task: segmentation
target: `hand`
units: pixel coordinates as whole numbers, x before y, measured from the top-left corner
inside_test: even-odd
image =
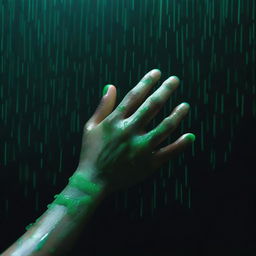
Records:
[[[154,129],[145,133],[145,127],[155,116],[164,104],[179,85],[179,80],[176,76],[172,76],[165,81],[154,93],[143,102],[145,97],[161,77],[161,72],[158,70],[153,70],[144,76],[140,82],[128,93],[113,112],[116,100],[116,88],[112,85],[109,87],[108,92],[102,99],[98,107],[93,115],[84,127],[80,157],[78,169],[85,170],[87,166],[90,166],[93,173],[99,180],[104,181],[112,192],[132,186],[141,181],[159,169],[162,165],[182,151],[193,142],[194,134],[185,134],[173,143],[158,150],[153,149],[169,136],[177,127],[181,121],[186,115],[189,109],[189,105],[185,103],[179,105]]]

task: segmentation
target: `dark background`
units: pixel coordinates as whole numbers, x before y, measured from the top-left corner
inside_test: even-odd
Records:
[[[109,255],[138,255],[142,254],[149,255],[243,255],[254,255],[256,247],[255,239],[256,235],[255,208],[256,195],[255,154],[255,137],[252,136],[256,128],[249,117],[243,119],[237,130],[234,142],[234,146],[229,163],[217,165],[216,172],[210,175],[201,169],[199,179],[192,178],[193,205],[190,210],[175,201],[170,203],[167,207],[156,210],[154,217],[146,217],[142,220],[129,220],[125,211],[115,214],[110,211],[106,212],[105,204],[98,210],[93,220],[90,224],[91,230],[84,233],[85,237],[81,237],[77,244],[81,251],[89,251],[99,255],[105,252]]]
[[[178,104],[185,101],[190,103],[191,109],[188,116],[170,138],[159,146],[164,146],[172,142],[184,133],[191,132],[197,136],[194,145],[162,168],[158,173],[125,192],[116,192],[102,203],[69,255],[222,255],[256,255],[255,200],[256,196],[255,153],[255,126],[256,106],[255,91],[255,1],[218,1],[175,1],[131,0],[73,1],[63,0],[49,1],[0,1],[0,123],[0,159],[1,205],[0,210],[2,234],[0,238],[0,251],[4,250],[25,232],[25,227],[41,215],[56,194],[62,190],[78,164],[83,125],[91,117],[100,101],[103,86],[110,83],[116,86],[118,95],[117,104],[132,89],[147,72],[157,67],[163,72],[159,84],[173,74],[181,79],[180,88],[172,95],[170,100],[148,128],[152,129]],[[153,184],[157,184],[156,207],[152,207],[154,195]],[[184,185],[185,169],[188,173],[188,185]],[[141,203],[139,198],[143,199],[143,213],[139,214]],[[174,191],[182,189],[184,197]],[[127,194],[129,198],[127,207],[124,198]],[[163,199],[168,194],[167,204]],[[162,186],[164,180],[167,186]]]

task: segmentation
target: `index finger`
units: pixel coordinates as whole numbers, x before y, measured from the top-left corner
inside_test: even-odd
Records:
[[[135,87],[131,90],[128,93],[117,107],[115,111],[117,116],[124,118],[128,117],[128,116],[140,106],[144,99],[152,88],[157,82],[160,79],[161,75],[161,71],[158,69],[153,69],[145,75]]]

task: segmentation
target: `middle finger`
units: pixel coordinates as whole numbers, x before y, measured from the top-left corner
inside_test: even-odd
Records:
[[[171,95],[177,88],[178,87],[180,82],[179,78],[175,76],[171,76],[166,80],[164,82],[150,97],[148,97],[146,101],[139,107],[135,113],[128,118],[127,119],[129,126],[136,129],[137,128],[145,127],[155,116],[159,111]]]
[[[141,104],[148,93],[152,88],[158,81],[161,76],[161,71],[157,69],[153,69],[144,76],[141,80],[125,97],[122,101],[117,107],[116,109],[117,110],[112,113],[116,117],[123,118],[123,119],[130,116]]]

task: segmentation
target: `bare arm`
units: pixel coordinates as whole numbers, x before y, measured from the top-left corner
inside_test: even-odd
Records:
[[[85,171],[82,176],[80,172],[76,171],[72,177],[73,179],[59,195],[55,196],[56,198],[52,204],[48,205],[48,209],[29,230],[1,255],[3,256],[19,256],[64,255],[71,250],[75,241],[101,201],[104,199],[107,194],[105,190],[105,186],[99,182],[84,173],[90,173]],[[88,180],[90,183],[86,184]]]
[[[171,144],[157,150],[154,149],[173,132],[188,112],[190,107],[187,103],[180,104],[153,130],[146,132],[145,127],[154,117],[179,85],[179,79],[175,76],[169,77],[144,103],[143,100],[162,75],[159,70],[154,70],[144,76],[140,82],[128,93],[114,111],[116,96],[116,89],[112,84],[94,114],[84,127],[79,165],[68,185],[60,194],[36,224],[32,227],[16,242],[4,252],[3,256],[16,256],[61,255],[71,249],[74,242],[102,199],[112,192],[132,186],[154,173],[165,163],[179,153],[184,151],[194,140],[195,136],[188,133],[183,135]],[[86,180],[95,184],[92,188]]]

